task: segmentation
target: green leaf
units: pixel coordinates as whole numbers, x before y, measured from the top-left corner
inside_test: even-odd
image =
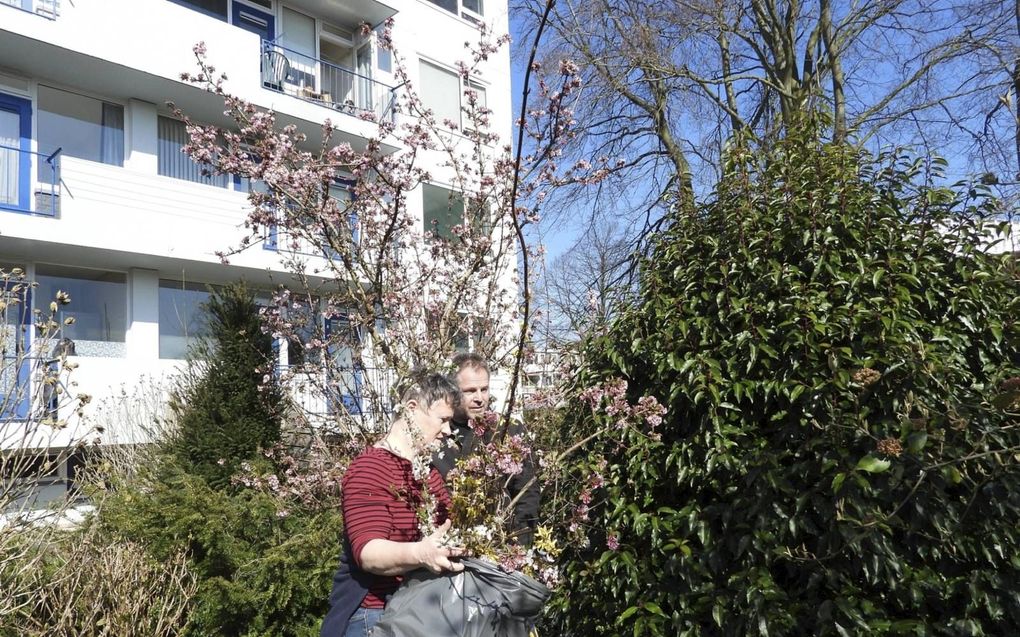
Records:
[[[942,474],[947,480],[953,484],[960,484],[963,480],[963,476],[959,470],[953,465],[949,465],[942,468]]]
[[[927,443],[928,435],[926,432],[914,432],[908,436],[907,445],[910,452],[917,454],[921,452]]]
[[[667,617],[659,605],[653,602],[647,602],[643,604],[644,609],[659,616],[663,617]]]
[[[880,473],[886,471],[891,465],[891,461],[879,458],[871,454],[869,454],[860,460],[855,469],[871,473]]]
[[[845,480],[847,475],[845,472],[837,473],[832,482],[832,490],[833,494],[837,494]]]

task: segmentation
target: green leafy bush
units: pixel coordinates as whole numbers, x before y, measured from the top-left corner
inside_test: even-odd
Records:
[[[545,631],[568,635],[776,635],[811,634],[1006,635],[1020,625],[1020,419],[1012,390],[1020,367],[1020,281],[1013,257],[988,254],[979,247],[991,237],[982,219],[995,212],[997,203],[978,188],[933,187],[928,169],[939,164],[895,155],[871,163],[849,148],[822,144],[808,134],[792,136],[761,157],[735,150],[713,201],[692,211],[676,210],[642,268],[641,301],[588,343],[580,382],[587,388],[614,377],[626,379],[630,401],[650,393],[670,410],[654,435],[626,429],[596,450],[610,459],[601,471],[605,484],[593,501],[589,546],[572,548],[563,590]],[[576,431],[606,417],[575,399],[565,424]]]

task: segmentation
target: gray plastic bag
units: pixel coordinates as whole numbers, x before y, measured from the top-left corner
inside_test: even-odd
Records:
[[[415,571],[407,575],[400,587],[387,603],[383,615],[371,633],[372,637],[526,637],[551,593],[548,588],[531,578],[519,573],[506,573],[491,563],[472,558],[462,560],[465,571],[438,575],[424,570]]]

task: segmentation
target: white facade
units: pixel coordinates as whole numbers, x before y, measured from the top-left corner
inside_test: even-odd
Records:
[[[477,0],[0,0],[0,267],[20,267],[42,285],[35,295],[42,299],[47,291],[71,288],[74,330],[77,389],[99,401],[146,376],[158,378],[179,366],[188,331],[165,305],[187,306],[205,285],[243,280],[266,287],[288,281],[278,253],[260,244],[222,264],[216,253],[239,244],[247,203],[245,186],[230,179],[211,185],[185,164],[179,151],[180,134],[166,102],[172,101],[197,122],[227,126],[222,100],[179,79],[182,72],[196,72],[194,44],[205,42],[210,63],[227,76],[226,90],[262,108],[273,109],[282,124],[294,124],[314,142],[326,117],[342,132],[337,138],[358,147],[376,127],[358,116],[364,109],[389,118],[395,59],[377,46],[375,31],[363,36],[362,23],[374,28],[394,17],[393,42],[414,83],[437,111],[455,109],[462,94],[454,64],[470,58],[465,43],[478,41],[475,20],[485,20],[497,34],[509,31],[506,1]],[[472,87],[483,91],[498,134],[508,141],[512,124],[509,55],[505,50],[485,63]],[[428,168],[438,186],[448,185],[438,156]],[[412,213],[423,214],[423,193],[409,198]]]

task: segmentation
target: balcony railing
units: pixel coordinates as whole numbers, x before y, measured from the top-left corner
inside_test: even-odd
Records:
[[[266,227],[263,237],[263,249],[272,251],[290,253],[297,255],[333,259],[338,258],[337,252],[329,248],[325,235],[317,241],[313,241],[308,237],[297,235],[275,225]],[[335,228],[337,232],[350,230],[355,251],[360,239],[360,228],[358,215],[350,212],[347,216],[348,229]],[[318,223],[310,219],[309,224]]]
[[[44,154],[0,145],[0,210],[10,210],[46,216],[56,217],[59,212],[60,175],[59,170],[60,149],[51,154]],[[36,166],[37,172],[33,181],[32,177],[33,162]]]
[[[263,41],[261,62],[262,82],[264,87],[353,115],[372,112],[378,120],[393,118],[394,88],[354,71],[284,47],[268,41]]]
[[[54,20],[59,16],[60,0],[0,0],[0,6],[8,6],[39,15],[48,19]]]
[[[335,369],[328,373],[323,370],[312,373],[299,368],[280,365],[277,372],[284,380],[294,405],[307,417],[316,421],[335,423],[340,416],[359,417],[364,425],[385,423],[392,415],[392,404],[381,404],[371,397],[378,391],[381,397],[387,396],[394,379],[392,370],[373,368],[352,367],[341,369]]]

